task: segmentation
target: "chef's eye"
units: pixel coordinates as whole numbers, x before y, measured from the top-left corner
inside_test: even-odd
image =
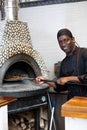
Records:
[[[70,39],[64,39],[64,42],[69,42]]]
[[[70,42],[70,40],[71,39],[68,38],[64,39],[58,42],[61,44]]]

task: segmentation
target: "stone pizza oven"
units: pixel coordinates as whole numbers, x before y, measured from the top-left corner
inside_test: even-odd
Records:
[[[13,71],[14,69],[14,74],[15,72],[14,68],[13,70],[13,67],[17,67],[20,69],[26,68],[27,70],[28,75],[29,73],[30,68],[33,72],[34,70],[34,75],[36,76],[40,74],[44,75],[45,76],[47,75],[47,71],[44,63],[43,60],[40,55],[33,47],[31,41],[31,39],[27,24],[20,21],[8,21],[4,24],[6,25],[2,25],[2,22],[1,25],[2,26],[5,26],[0,28],[2,29],[3,27],[3,37],[1,38],[0,47],[0,84],[2,84],[4,79],[5,77],[6,79],[6,74],[11,67]]]
[[[27,79],[25,80],[17,80],[18,77],[21,77],[34,78],[39,75],[48,76],[47,70],[44,62],[42,58],[39,53],[34,48],[32,44],[30,33],[27,23],[18,20],[18,0],[3,0],[2,6],[3,8],[2,10],[4,14],[3,13],[4,18],[5,19],[0,22],[0,95],[10,96],[14,96],[18,98],[19,98],[18,103],[10,107],[9,111],[13,112],[27,109],[32,106],[44,103],[42,100],[42,96],[48,91],[48,86],[40,86],[36,85],[36,83]],[[31,104],[30,102],[28,103],[27,101],[30,96],[32,99],[32,100]],[[21,104],[19,100],[23,97],[22,102]],[[27,102],[24,107],[22,103],[25,103],[25,101]],[[33,96],[34,96],[37,95],[37,97],[33,98],[32,97]],[[38,102],[35,101],[38,100]],[[15,80],[10,80],[13,79]],[[28,99],[23,99],[26,98]]]
[[[15,70],[16,72],[15,68],[22,70],[24,71],[26,68],[28,75],[33,72],[34,76],[41,75],[47,76],[47,71],[43,60],[40,55],[33,47],[31,41],[31,39],[27,24],[17,20],[15,21],[7,21],[3,26],[1,22],[1,30],[3,27],[3,34],[0,34],[4,37],[1,37],[0,48],[0,84],[2,84],[4,80],[4,78],[8,78],[9,77],[5,74],[8,74],[8,69],[9,71],[9,72],[14,71],[14,75],[16,73]],[[18,65],[18,68],[17,67]],[[13,76],[13,73],[12,74]]]
[[[18,0],[2,0],[2,11],[4,18],[4,20],[0,21],[0,95],[5,96],[13,96],[17,98],[17,101],[13,103],[8,105],[8,111],[10,116],[11,114],[12,119],[10,118],[8,119],[14,120],[14,114],[18,113],[23,112],[25,113],[26,111],[33,110],[35,111],[35,130],[39,130],[40,128],[40,123],[39,125],[40,119],[40,110],[41,106],[43,106],[47,105],[48,100],[47,95],[49,88],[48,86],[44,85],[45,86],[40,86],[35,83],[34,81],[30,81],[29,78],[34,78],[39,75],[42,75],[46,77],[48,76],[47,69],[43,60],[38,51],[36,51],[32,44],[29,28],[26,22],[19,21],[18,18]],[[20,80],[20,77],[22,77],[22,80]],[[18,128],[16,126],[15,130]]]
[[[6,79],[12,76],[19,76],[21,75],[31,77],[35,77],[38,75],[48,76],[47,75],[47,70],[44,62],[42,58],[39,53],[35,50],[32,44],[31,38],[28,26],[26,22],[19,21],[18,18],[18,0],[4,0],[3,6],[4,5],[5,20],[2,20],[0,23],[0,86],[2,87],[5,80]]]

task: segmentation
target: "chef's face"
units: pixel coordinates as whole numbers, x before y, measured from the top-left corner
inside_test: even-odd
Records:
[[[71,53],[75,45],[75,41],[74,38],[72,38],[66,35],[63,35],[59,37],[58,40],[60,48],[64,51],[67,55]]]

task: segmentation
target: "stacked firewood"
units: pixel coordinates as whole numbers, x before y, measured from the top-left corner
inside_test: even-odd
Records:
[[[15,114],[9,114],[8,121],[9,130],[35,130],[35,123],[34,112],[32,111],[25,111],[27,112],[23,112]],[[47,110],[42,108],[41,107],[40,118],[40,130],[48,130],[48,125]]]
[[[27,112],[23,113],[19,113],[15,115],[13,114],[9,115],[9,119],[8,117],[9,120],[8,122],[9,124],[9,130],[35,130],[35,120],[33,116],[33,113]]]

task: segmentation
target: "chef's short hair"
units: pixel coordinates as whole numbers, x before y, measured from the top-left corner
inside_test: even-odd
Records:
[[[65,35],[69,36],[69,37],[73,38],[73,36],[70,30],[66,28],[62,29],[60,29],[57,34],[57,38],[58,40],[60,36]]]

